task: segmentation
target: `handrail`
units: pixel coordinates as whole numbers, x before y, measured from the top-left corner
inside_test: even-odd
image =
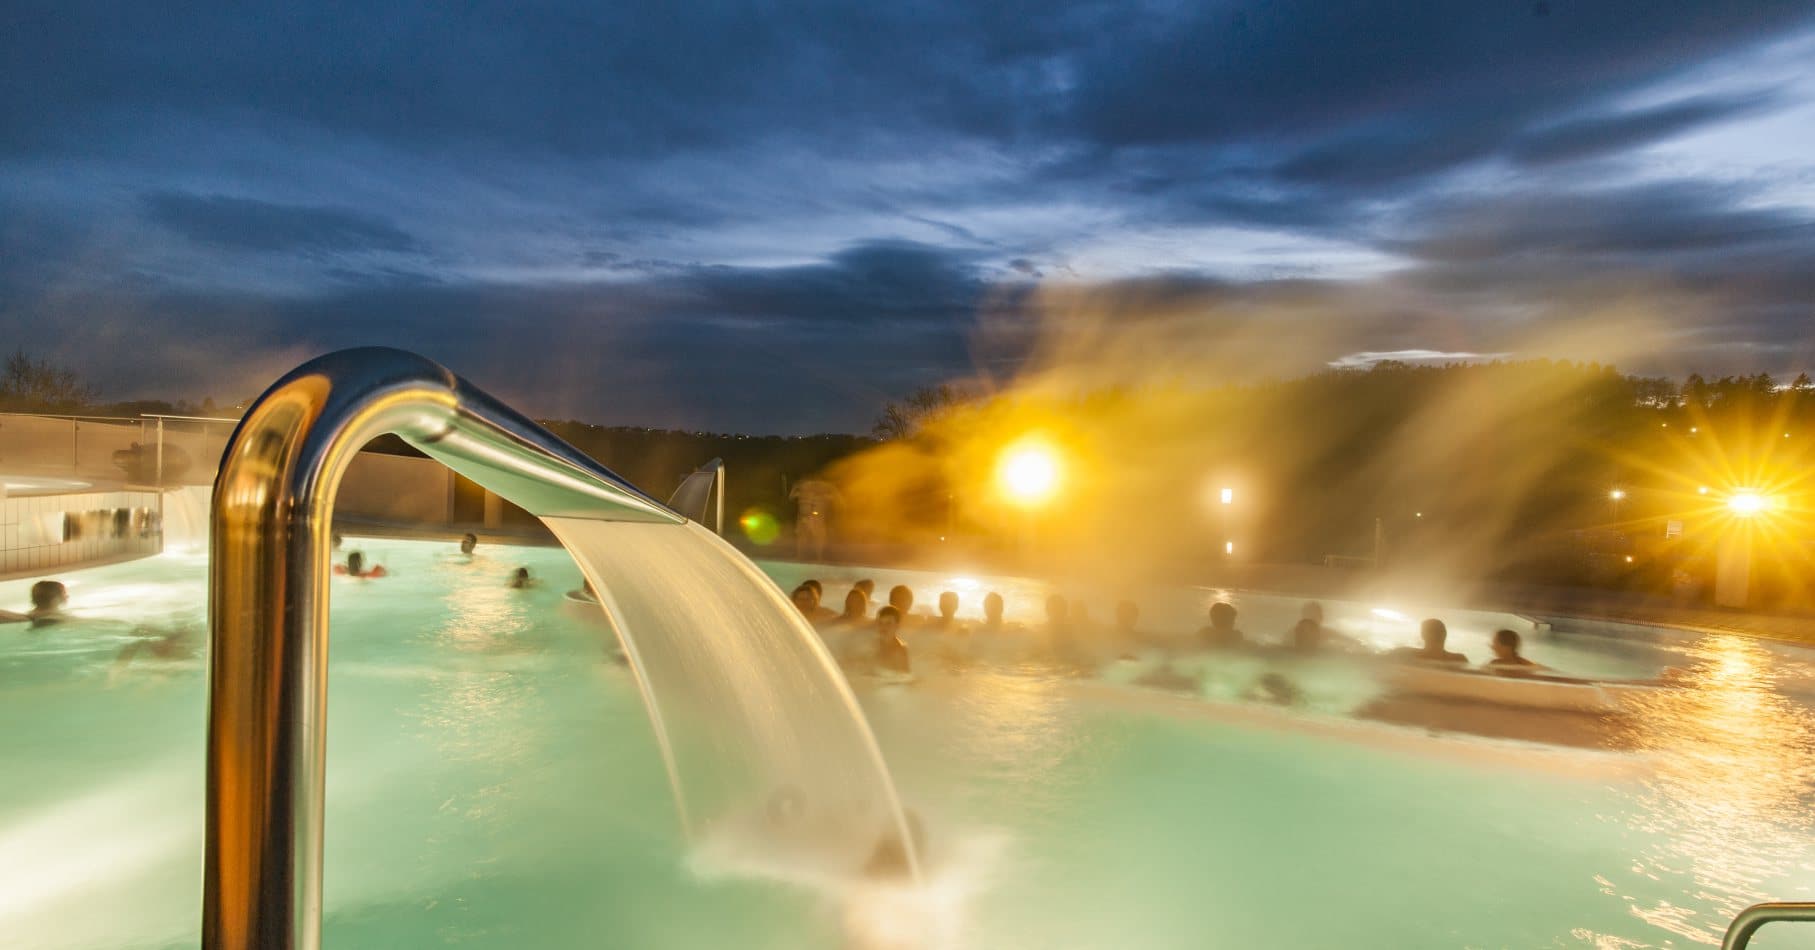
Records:
[[[139,413],[139,418],[147,418],[168,420],[210,423],[238,423],[242,417],[216,417],[158,413]]]
[[[1747,907],[1735,916],[1727,931],[1722,943],[1722,950],[1744,950],[1758,930],[1767,923],[1778,922],[1792,922],[1815,923],[1815,902],[1764,902]]]
[[[392,432],[467,477],[537,515],[673,523],[685,520],[540,427],[426,358],[396,350],[374,348],[339,351],[308,362],[278,381],[251,406],[227,444],[213,495],[210,570],[210,653],[203,945],[208,950],[319,948],[320,935],[330,517],[340,482],[358,448],[377,435]]]

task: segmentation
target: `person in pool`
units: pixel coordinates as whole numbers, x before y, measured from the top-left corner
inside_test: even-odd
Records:
[[[478,540],[475,534],[468,532],[463,535],[459,545],[460,554],[471,557],[474,554]]]
[[[1462,653],[1446,651],[1447,627],[1441,620],[1434,618],[1423,620],[1420,627],[1422,646],[1418,648],[1402,647],[1392,651],[1391,655],[1397,658],[1430,662],[1449,663],[1467,663],[1467,657]]]
[[[938,600],[938,615],[931,625],[937,629],[947,632],[959,632],[961,625],[956,616],[960,605],[959,594],[949,590],[941,593]]]
[[[1220,601],[1211,605],[1208,612],[1209,625],[1199,630],[1199,639],[1207,646],[1214,648],[1227,648],[1247,645],[1247,640],[1241,631],[1236,627],[1237,611],[1232,605]]]
[[[852,619],[853,611],[859,611],[855,619],[868,619],[872,596],[873,584],[866,588],[864,582],[860,581],[852,585],[845,598],[845,608],[840,620]]]
[[[1148,637],[1138,629],[1141,612],[1139,606],[1132,600],[1124,599],[1115,604],[1115,617],[1113,631],[1113,637],[1118,648],[1126,653],[1146,645]]]
[[[345,564],[335,566],[335,573],[360,578],[374,579],[385,577],[387,573],[386,569],[381,565],[373,565],[369,569],[365,566],[363,552],[353,551],[348,554]]]
[[[839,616],[838,612],[824,606],[824,592],[823,585],[818,580],[809,578],[802,582],[811,588],[814,596],[815,610],[814,623],[822,623],[832,622]]]
[[[814,620],[815,613],[818,605],[812,589],[804,583],[794,588],[790,595],[790,600],[802,616],[810,622]]]
[[[992,591],[985,595],[982,606],[984,619],[981,629],[987,632],[996,632],[1005,628],[1004,619],[1005,601],[999,593]]]
[[[7,611],[0,611],[0,623],[27,622],[33,627],[54,625],[66,619],[63,610],[68,600],[67,588],[61,581],[43,580],[32,584],[29,595],[32,609],[23,614]]]
[[[912,618],[911,611],[915,598],[912,589],[905,585],[896,585],[890,589],[888,596],[888,605],[897,609],[903,624],[910,622]]]
[[[869,619],[868,608],[868,598],[862,589],[854,587],[846,594],[843,611],[837,616],[836,621],[841,626],[853,627],[861,625]]]
[[[200,655],[200,638],[188,626],[179,626],[167,631],[161,631],[149,626],[141,626],[133,629],[133,635],[139,638],[126,645],[116,656],[115,669],[121,668],[143,655],[157,660],[170,661],[193,659]]]
[[[904,674],[911,673],[910,657],[907,646],[899,635],[901,624],[901,612],[892,605],[883,607],[877,612],[876,623],[877,638],[875,662],[878,669]]]
[[[835,620],[838,615],[833,611],[822,606],[823,586],[818,580],[809,578],[802,581],[796,589],[795,594],[805,591],[810,600],[810,605],[802,609],[800,602],[796,602],[797,608],[801,608],[804,616],[816,626]]]
[[[537,582],[533,579],[530,570],[525,566],[520,566],[514,570],[508,585],[512,589],[521,590],[536,586]]]
[[[1493,672],[1507,674],[1520,674],[1544,671],[1548,669],[1524,656],[1520,653],[1522,642],[1520,635],[1511,629],[1500,629],[1495,632],[1491,645],[1494,657],[1484,665]]]
[[[1322,650],[1325,633],[1323,626],[1313,619],[1307,617],[1299,620],[1292,629],[1289,647],[1291,652],[1306,655],[1316,654]]]
[[[853,583],[854,588],[862,591],[867,602],[874,602],[875,598],[875,583],[874,579],[864,578]]]

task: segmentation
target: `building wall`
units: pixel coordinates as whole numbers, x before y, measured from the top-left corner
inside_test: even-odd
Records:
[[[362,453],[354,458],[341,484],[336,501],[336,516],[398,524],[444,526],[452,523],[453,472],[433,459]]]
[[[88,480],[119,482],[128,480],[126,470],[114,462],[114,454],[137,444],[154,459],[158,435],[155,420],[145,423],[130,421],[75,420],[0,412],[0,471],[24,474],[58,475]],[[165,485],[210,483],[233,427],[231,423],[222,422],[201,426],[191,423],[166,425],[164,438],[168,453]],[[187,464],[179,462],[178,451]]]
[[[88,562],[131,556],[155,554],[162,550],[159,495],[153,491],[105,491],[0,498],[0,576],[45,572]]]

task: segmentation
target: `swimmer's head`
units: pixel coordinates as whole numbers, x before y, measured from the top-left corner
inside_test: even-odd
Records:
[[[1322,636],[1322,629],[1318,622],[1309,618],[1298,620],[1292,631],[1292,644],[1295,649],[1305,652],[1313,652],[1319,647]]]
[[[847,618],[860,618],[866,616],[868,604],[866,596],[862,590],[854,588],[846,594],[843,616]]]
[[[823,585],[815,579],[810,578],[802,581],[800,586],[810,589],[813,595],[816,606],[823,598]]]
[[[68,599],[67,588],[62,582],[53,580],[42,580],[33,584],[29,595],[33,608],[40,611],[55,610],[64,605]]]
[[[520,588],[527,587],[531,580],[531,575],[528,567],[520,566],[513,573],[511,583],[512,588]]]
[[[1057,593],[1053,593],[1046,598],[1045,609],[1047,620],[1054,624],[1064,623],[1068,618],[1068,603],[1065,597]]]
[[[938,601],[939,614],[943,618],[949,620],[955,618],[959,607],[959,595],[952,591],[945,591],[940,594]]]
[[[1510,629],[1500,629],[1495,632],[1492,642],[1492,649],[1497,659],[1513,659],[1519,657],[1522,640],[1518,633]]]
[[[993,591],[986,594],[983,601],[983,612],[986,619],[992,624],[999,623],[1002,619],[1005,607],[1004,600],[999,593]]]
[[[364,558],[362,552],[354,551],[347,555],[346,567],[349,574],[360,574],[364,572]]]
[[[462,554],[470,555],[474,553],[478,540],[475,534],[469,532],[464,534],[460,542],[459,548]]]
[[[1209,621],[1212,628],[1218,630],[1230,630],[1234,628],[1237,616],[1237,610],[1228,603],[1219,601],[1211,605],[1208,612]]]
[[[876,619],[878,634],[884,637],[891,637],[897,635],[900,627],[901,613],[897,608],[892,606],[885,606],[878,611]]]
[[[1133,630],[1140,616],[1139,606],[1130,600],[1121,600],[1116,604],[1115,613],[1117,629],[1125,632]]]
[[[1425,620],[1421,623],[1420,632],[1421,639],[1426,649],[1435,651],[1444,649],[1447,637],[1447,627],[1440,619],[1431,618]]]
[[[902,614],[908,613],[912,606],[914,599],[914,595],[911,589],[905,585],[896,585],[889,590],[888,605],[895,608]]]
[[[1320,602],[1308,601],[1301,607],[1301,618],[1319,624],[1323,624],[1325,617],[1324,609]]]
[[[860,590],[864,593],[866,600],[874,600],[875,583],[873,579],[864,578],[857,581],[853,584],[854,588]]]
[[[803,615],[810,616],[816,606],[816,600],[811,589],[803,584],[798,586],[792,591],[791,600],[794,605]]]

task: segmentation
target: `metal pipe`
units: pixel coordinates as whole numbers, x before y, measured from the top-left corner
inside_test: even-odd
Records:
[[[245,413],[227,446],[215,483],[211,532],[209,701],[203,943],[208,950],[319,947],[320,933],[330,519],[339,483],[358,449],[379,434],[395,433],[425,453],[537,515],[673,523],[685,520],[521,415],[427,359],[397,350],[375,348],[340,351],[306,363],[277,382]]]
[[[1815,902],[1768,902],[1752,905],[1737,914],[1728,929],[1722,944],[1722,950],[1745,950],[1756,932],[1765,924],[1775,922],[1815,923]]]

